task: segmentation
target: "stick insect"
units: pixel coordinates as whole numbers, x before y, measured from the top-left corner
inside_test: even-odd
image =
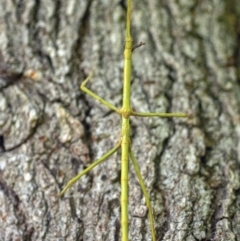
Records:
[[[121,231],[122,229],[121,240],[124,241],[128,241],[128,176],[129,160],[130,158],[134,168],[140,185],[144,195],[146,204],[148,208],[148,212],[151,231],[152,239],[154,241],[156,241],[155,231],[154,224],[153,211],[148,193],[145,185],[138,165],[136,159],[134,155],[131,147],[130,134],[130,116],[151,117],[187,117],[187,114],[183,113],[142,113],[136,112],[131,109],[130,100],[130,88],[131,76],[132,54],[133,51],[136,47],[133,47],[133,42],[130,31],[131,0],[128,0],[127,5],[126,32],[125,46],[124,53],[124,71],[123,90],[123,94],[122,107],[119,109],[114,106],[91,91],[86,87],[86,85],[93,75],[91,74],[85,79],[81,85],[81,90],[85,92],[89,95],[120,115],[122,118],[122,124],[121,137],[117,145],[99,159],[97,160],[84,170],[70,180],[63,190],[61,191],[60,196],[64,194],[68,189],[84,175],[86,174],[96,166],[103,162],[109,157],[114,154],[117,150],[121,148]],[[138,47],[144,43],[140,43]]]

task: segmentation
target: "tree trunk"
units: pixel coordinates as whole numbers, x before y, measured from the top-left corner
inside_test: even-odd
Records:
[[[79,86],[92,70],[95,74],[87,87],[116,106],[121,107],[126,5],[125,1],[59,0],[54,1],[40,0],[0,0],[0,89],[0,240],[62,240],[107,241],[120,240],[121,235],[120,220],[120,153],[115,154],[78,181],[62,198],[58,197],[59,192],[71,178],[116,145],[120,136],[121,120],[118,115],[79,90]],[[192,115],[192,119],[131,118],[132,130],[132,146],[150,195],[154,211],[157,240],[185,241],[200,240],[240,240],[240,41],[240,8],[237,0],[205,0],[197,1],[140,0],[133,1],[132,18],[132,35],[137,45],[141,40],[147,44],[135,50],[133,56],[132,91],[132,109],[141,112],[186,112]],[[133,168],[130,163],[129,188],[129,240],[151,240],[147,210],[144,199]]]

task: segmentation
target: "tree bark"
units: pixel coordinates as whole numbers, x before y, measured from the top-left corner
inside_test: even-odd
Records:
[[[0,151],[0,240],[62,240],[107,241],[120,240],[121,235],[120,220],[120,153],[115,154],[78,181],[62,198],[58,197],[59,192],[71,178],[116,145],[120,136],[121,120],[119,116],[79,90],[79,86],[90,72],[94,71],[94,78],[87,84],[91,90],[116,106],[121,107],[126,1],[58,0],[54,1],[40,0],[1,0],[0,5]],[[225,1],[207,0],[195,1],[140,0],[133,1],[132,18],[132,35],[136,45],[142,40],[146,45],[135,50],[133,56],[132,91],[132,108],[140,112],[186,112],[192,115],[191,119],[132,118],[132,146],[150,195],[154,211],[157,240],[185,241],[200,240],[240,240],[240,46],[240,8],[237,0]],[[151,240],[147,210],[144,199],[133,169],[130,163],[129,190],[129,240]]]

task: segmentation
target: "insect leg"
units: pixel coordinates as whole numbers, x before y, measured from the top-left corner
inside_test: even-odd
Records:
[[[80,89],[88,94],[92,97],[97,100],[104,105],[116,112],[118,112],[118,109],[113,105],[100,97],[91,91],[86,87],[87,82],[91,79],[93,74],[91,72],[90,74],[83,82],[80,87]]]
[[[98,165],[109,157],[113,154],[119,149],[121,145],[121,140],[116,146],[104,155],[99,159],[97,160],[88,167],[81,172],[70,180],[64,188],[60,193],[59,196],[62,196],[74,183],[84,175],[86,174],[96,166]]]
[[[149,219],[151,231],[152,237],[152,241],[156,241],[155,232],[154,224],[153,211],[150,200],[146,187],[144,183],[144,181],[140,172],[140,170],[135,157],[131,149],[129,150],[130,158],[131,160],[135,170],[137,176],[139,181],[139,183],[143,192],[145,198],[146,204],[148,208]]]

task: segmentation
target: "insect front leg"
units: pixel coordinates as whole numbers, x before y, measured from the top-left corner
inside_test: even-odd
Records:
[[[88,77],[84,80],[80,87],[81,90],[88,94],[92,97],[97,100],[101,103],[114,111],[118,113],[118,108],[117,108],[113,105],[107,101],[97,95],[90,90],[86,87],[87,82],[92,78],[93,74],[94,73],[90,73]]]

